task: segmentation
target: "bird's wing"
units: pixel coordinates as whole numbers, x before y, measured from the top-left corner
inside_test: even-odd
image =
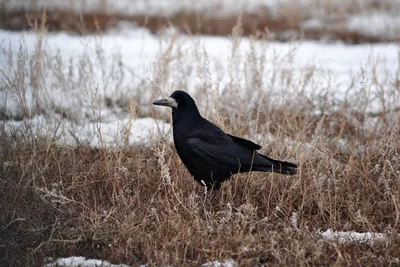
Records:
[[[249,140],[245,139],[235,136],[228,134],[227,134],[234,142],[240,145],[248,148],[253,150],[257,150],[261,149],[261,146]]]
[[[222,143],[221,140],[217,141],[214,138],[214,142],[210,142],[201,138],[197,137],[188,138],[188,143],[194,153],[196,154],[209,164],[229,164],[235,165],[240,162],[251,163],[253,155],[251,151],[240,146],[233,142]]]
[[[232,135],[228,135],[221,129],[215,125],[207,121],[200,127],[194,129],[188,137],[188,143],[194,153],[196,154],[209,164],[238,164],[238,162],[247,164],[251,164],[254,154],[253,156],[254,151],[260,149],[260,146],[250,141]]]

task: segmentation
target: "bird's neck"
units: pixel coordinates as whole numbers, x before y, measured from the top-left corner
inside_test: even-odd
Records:
[[[183,127],[189,129],[199,124],[202,120],[203,119],[199,112],[197,108],[194,108],[196,109],[181,111],[177,110],[173,110],[172,114],[173,124],[175,127],[179,126],[180,128]]]

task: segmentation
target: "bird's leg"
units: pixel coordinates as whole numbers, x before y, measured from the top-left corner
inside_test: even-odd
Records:
[[[253,152],[251,164],[250,169],[251,172],[253,167],[255,156],[256,151],[254,150]]]
[[[204,194],[206,197],[208,190],[208,188],[204,180],[201,180],[201,182],[204,188]]]

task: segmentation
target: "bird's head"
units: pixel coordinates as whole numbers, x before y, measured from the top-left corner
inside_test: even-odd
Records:
[[[178,113],[184,113],[199,114],[197,107],[194,100],[193,99],[189,94],[183,91],[178,90],[174,92],[173,92],[170,97],[164,98],[153,102],[153,105],[166,106],[171,107],[172,109],[173,114]]]

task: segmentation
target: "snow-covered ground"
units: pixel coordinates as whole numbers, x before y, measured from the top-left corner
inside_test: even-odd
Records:
[[[220,261],[216,261],[208,262],[204,264],[202,264],[202,267],[232,267],[237,266],[236,262],[235,261],[231,259],[226,259],[228,260]]]
[[[380,233],[374,233],[370,232],[360,233],[353,231],[347,231],[349,232],[341,231],[336,231],[329,229],[323,232],[319,231],[317,234],[321,235],[324,239],[342,244],[366,244],[373,245],[376,243],[381,243],[388,242],[388,238],[386,234]]]
[[[173,31],[167,31],[161,36],[152,35],[146,28],[120,27],[101,36],[73,36],[66,33],[51,33],[41,39],[35,33],[0,31],[0,46],[2,53],[0,60],[0,68],[2,72],[0,93],[1,113],[11,119],[5,122],[5,127],[8,132],[29,127],[33,132],[46,135],[68,144],[87,144],[94,146],[123,142],[127,144],[148,143],[160,134],[170,139],[170,126],[163,121],[145,118],[154,113],[170,113],[166,108],[153,108],[151,102],[162,95],[169,95],[173,90],[182,89],[191,92],[204,113],[210,99],[204,99],[204,86],[209,87],[210,97],[216,94],[221,96],[238,95],[250,104],[258,100],[260,91],[270,95],[271,104],[280,105],[293,101],[301,105],[300,96],[315,102],[316,109],[325,104],[320,102],[321,97],[367,103],[363,110],[376,111],[380,110],[380,100],[385,99],[388,109],[400,102],[399,95],[389,91],[397,81],[399,65],[398,48],[395,43],[354,45],[334,44],[324,44],[308,41],[300,43],[283,43],[263,41],[252,41],[246,38],[236,39],[221,37],[175,35]],[[261,81],[255,81],[253,76],[257,71],[261,76]],[[23,76],[25,81],[22,85],[15,82]],[[25,113],[30,119],[21,120]],[[43,56],[38,60],[38,54]],[[359,101],[361,96],[365,101]]]
[[[44,261],[48,262],[44,264],[44,267],[128,267],[128,265],[122,264],[112,264],[106,261],[95,259],[87,259],[84,257],[77,257],[73,256],[71,257],[65,258],[61,258],[54,260],[50,258],[48,258]]]
[[[88,259],[84,257],[79,257],[73,256],[73,257],[53,259],[49,258],[45,260],[47,263],[45,263],[44,267],[128,267],[128,265],[122,264],[112,264],[106,261],[95,259]],[[232,267],[236,266],[235,260],[230,259],[222,261],[216,261],[204,263],[202,266],[205,267]],[[140,267],[145,267],[148,265],[140,265]]]

